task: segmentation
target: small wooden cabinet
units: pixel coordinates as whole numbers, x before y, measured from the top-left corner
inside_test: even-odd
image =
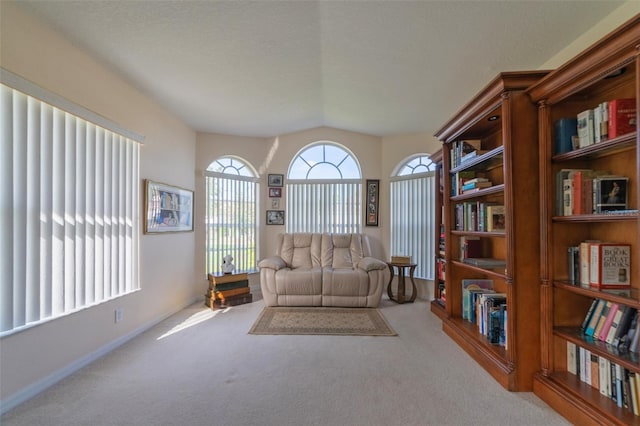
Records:
[[[524,90],[546,75],[545,71],[501,73],[440,129],[435,136],[443,142],[443,218],[445,246],[446,277],[445,282],[446,302],[442,328],[507,390],[526,391],[532,389],[533,376],[540,366],[539,341],[540,332],[539,297],[539,220],[537,124],[537,108]],[[506,296],[503,330],[506,343],[494,344],[477,325],[464,318],[462,280],[492,280],[494,290]],[[493,227],[468,225],[468,218],[478,224],[477,215],[489,206],[504,206],[503,222]],[[490,186],[481,186],[475,190],[461,191],[462,179],[466,177],[481,177],[490,182]],[[474,157],[461,158],[461,141],[474,141],[479,148]],[[472,259],[484,259],[471,262],[468,250],[472,240],[475,252]]]
[[[637,353],[627,352],[585,336],[580,327],[593,300],[600,299],[636,310],[640,309],[640,233],[638,212],[640,185],[640,162],[637,106],[640,95],[640,14],[532,86],[528,91],[533,101],[538,104],[540,161],[541,252],[540,287],[541,309],[541,370],[535,377],[533,392],[575,424],[640,424],[640,418],[602,394],[571,371],[567,355],[574,346],[595,356],[598,361],[616,364],[632,373],[640,374],[640,366]],[[572,281],[567,259],[567,249],[587,240],[611,241],[631,245],[631,290],[623,293],[603,291],[588,284]],[[568,169],[601,170],[628,178],[628,212],[624,214],[594,214],[592,210],[570,213],[560,208],[559,180],[562,170]],[[556,147],[559,120],[576,117],[580,113],[616,99],[635,98],[635,127],[619,135],[609,135],[598,142],[564,152]]]

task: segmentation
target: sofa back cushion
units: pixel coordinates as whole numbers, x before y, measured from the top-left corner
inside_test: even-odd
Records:
[[[284,260],[288,267],[293,269],[300,268],[318,268],[321,264],[320,260],[321,246],[321,234],[301,233],[293,233],[291,234],[281,234],[281,240],[278,246],[278,255]]]
[[[355,268],[358,262],[364,257],[362,241],[362,236],[359,234],[322,234],[322,267],[341,268]]]

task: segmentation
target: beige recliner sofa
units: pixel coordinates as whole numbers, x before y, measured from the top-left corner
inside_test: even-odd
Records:
[[[259,262],[261,290],[266,306],[323,306],[346,307],[377,307],[380,303],[385,277],[386,263],[369,256],[370,252],[368,241],[362,234],[293,233],[280,234],[275,256],[264,259]]]

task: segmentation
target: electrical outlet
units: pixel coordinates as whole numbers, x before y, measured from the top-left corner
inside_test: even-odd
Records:
[[[123,312],[122,308],[116,308],[115,311],[115,323],[118,323],[122,321],[123,317]]]

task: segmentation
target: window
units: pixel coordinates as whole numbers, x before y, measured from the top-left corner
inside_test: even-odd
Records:
[[[427,155],[418,155],[401,164],[391,179],[390,201],[391,205],[391,255],[411,255],[417,265],[415,277],[425,279],[434,279],[433,262],[434,255],[433,250],[434,214],[433,207],[435,199],[435,166]]]
[[[362,222],[362,185],[360,168],[354,156],[344,148],[332,142],[324,141],[309,145],[297,155],[290,164],[286,186],[287,213],[286,232],[311,232],[356,233],[361,232]]]
[[[3,206],[0,221],[0,274],[3,278],[0,284],[0,335],[6,335],[134,291],[139,289],[138,258],[140,214],[139,143],[140,137],[117,127],[103,118],[44,90],[2,69],[2,83],[0,87],[0,125],[2,129],[0,152],[0,196]]]
[[[234,258],[235,272],[256,272],[257,222],[257,204],[258,184],[257,173],[243,160],[233,157],[222,157],[212,162],[206,170],[206,273],[221,273],[223,257],[230,254]]]

